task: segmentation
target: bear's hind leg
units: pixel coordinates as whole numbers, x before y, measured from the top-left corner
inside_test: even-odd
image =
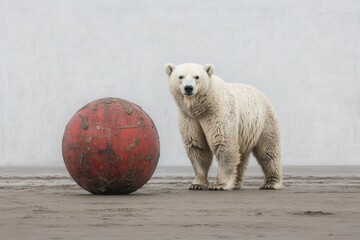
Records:
[[[259,189],[278,189],[282,188],[282,169],[280,156],[281,154],[280,150],[279,133],[277,128],[267,127],[262,133],[258,142],[253,151],[255,157],[260,165],[265,176],[265,184]]]
[[[250,154],[248,153],[244,154],[241,154],[240,158],[240,162],[237,167],[237,181],[235,187],[235,189],[241,189],[242,187],[243,182],[244,178],[244,173],[248,165],[249,157]]]
[[[280,160],[273,151],[269,150],[262,149],[258,147],[257,146],[254,150],[254,154],[260,165],[265,176],[265,181],[264,185],[259,189],[278,189],[282,188],[282,173]]]

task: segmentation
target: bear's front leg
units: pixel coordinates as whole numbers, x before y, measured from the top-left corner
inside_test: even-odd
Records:
[[[220,112],[216,114],[213,114],[207,118],[201,119],[200,123],[203,129],[210,148],[212,152],[216,157],[218,161],[218,167],[216,183],[208,188],[210,190],[233,190],[237,184],[237,176],[238,170],[237,168],[240,162],[240,154],[238,140],[238,134],[237,121],[233,120],[236,119],[234,111],[229,111],[227,112]]]
[[[189,190],[207,190],[208,188],[209,183],[207,179],[208,173],[212,160],[212,154],[210,150],[199,148],[198,146],[192,145],[188,145],[187,150],[188,155],[193,167],[195,174],[195,178],[192,184],[189,185]]]
[[[216,183],[208,188],[210,190],[233,190],[236,185],[237,181],[237,167],[240,161],[240,154],[237,149],[233,149],[227,145],[221,145],[216,146],[215,154],[218,160],[218,165],[217,178]]]
[[[203,131],[200,125],[197,121],[182,114],[181,113],[179,120],[180,131],[185,148],[188,156],[192,164],[195,174],[195,178],[192,184],[188,185],[190,190],[207,190],[209,185],[207,178],[209,169],[211,165],[213,155],[208,145]]]

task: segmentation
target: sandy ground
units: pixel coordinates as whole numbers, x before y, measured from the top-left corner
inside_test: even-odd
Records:
[[[91,195],[76,185],[69,177],[64,168],[0,168],[0,239],[158,239],[309,239],[359,239],[360,233],[360,166],[346,167],[285,167],[285,189],[277,191],[270,190],[266,191],[258,189],[262,182],[261,174],[257,168],[249,168],[244,189],[230,192],[196,191],[187,191],[187,186],[191,181],[192,169],[179,167],[159,167],[150,182],[133,194],[124,196],[105,196]]]

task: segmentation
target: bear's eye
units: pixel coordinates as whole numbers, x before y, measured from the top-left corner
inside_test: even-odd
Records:
[[[199,79],[199,76],[197,76],[193,77],[197,80]]]
[[[185,77],[181,75],[180,77],[179,75],[179,79],[183,79]]]

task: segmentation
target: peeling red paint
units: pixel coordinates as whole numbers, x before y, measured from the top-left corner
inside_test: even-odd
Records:
[[[90,192],[96,194],[127,194],[135,191],[144,185],[151,177],[157,165],[160,153],[160,145],[157,130],[151,119],[140,107],[135,104],[122,99],[114,98],[104,98],[92,102],[83,107],[75,114],[66,127],[63,139],[62,148],[63,156],[65,164],[71,176],[81,187]]]

